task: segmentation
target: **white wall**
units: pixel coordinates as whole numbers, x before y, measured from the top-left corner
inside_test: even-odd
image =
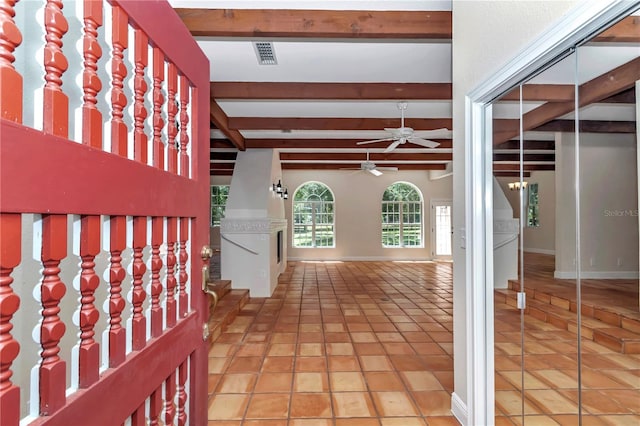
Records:
[[[581,272],[583,278],[634,278],[638,276],[638,201],[636,153],[636,139],[634,134],[580,134],[580,180]],[[556,141],[557,172],[556,176],[557,198],[556,278],[572,278],[576,276],[575,223],[575,139],[573,134],[561,134]]]
[[[451,199],[451,177],[431,181],[427,171],[401,171],[376,177],[366,172],[340,171],[310,171],[284,170],[283,175],[283,183],[288,187],[290,196],[285,203],[285,212],[289,225],[287,240],[289,259],[326,259],[358,260],[373,259],[428,259],[432,257],[430,243],[429,226],[430,222],[429,203],[431,199]],[[335,227],[336,237],[335,248],[292,248],[292,201],[295,190],[301,185],[310,181],[316,181],[327,185],[334,194],[335,210]],[[383,193],[388,186],[399,181],[413,183],[421,191],[423,198],[424,248],[383,248],[381,244],[381,202]]]
[[[283,218],[283,205],[280,198],[274,196],[270,189],[272,183],[276,183],[281,177],[281,171],[278,153],[271,149],[252,149],[238,152],[225,211],[225,217],[242,218]]]
[[[468,393],[466,333],[466,298],[467,294],[466,255],[460,244],[461,231],[465,226],[465,161],[465,95],[490,76],[565,13],[575,4],[577,0],[559,1],[473,1],[457,0],[452,2],[453,46],[452,61],[454,141],[453,145],[454,171],[453,182],[454,242],[454,386],[453,409],[459,419],[466,424],[466,409]]]
[[[555,236],[556,228],[555,207],[556,203],[555,186],[555,171],[536,171],[531,173],[531,177],[524,179],[529,183],[538,183],[539,207],[539,220],[540,226],[536,227],[525,227],[523,235],[524,239],[523,243],[525,252],[529,252],[549,254],[555,254]],[[517,178],[509,177],[498,177],[497,179],[501,188],[513,209],[514,217],[520,218],[519,199],[519,192],[508,190],[508,183],[517,181]]]

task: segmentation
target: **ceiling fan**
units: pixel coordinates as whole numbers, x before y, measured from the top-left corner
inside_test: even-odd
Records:
[[[344,168],[340,170],[353,170],[366,171],[376,176],[381,176],[383,173],[383,171],[398,171],[398,167],[377,167],[376,164],[369,160],[369,154],[368,149],[366,153],[367,156],[366,160],[360,164],[360,168]]]
[[[440,145],[439,143],[431,140],[425,139],[414,134],[414,130],[412,128],[404,126],[404,112],[408,106],[407,102],[400,102],[396,105],[401,112],[401,126],[398,128],[383,128],[386,132],[390,133],[390,137],[380,139],[357,142],[357,145],[369,144],[386,141],[393,141],[383,152],[390,152],[397,148],[400,145],[408,142],[429,148],[434,148]],[[451,131],[445,128],[432,130],[420,131],[420,136],[436,138],[449,137],[451,136]]]

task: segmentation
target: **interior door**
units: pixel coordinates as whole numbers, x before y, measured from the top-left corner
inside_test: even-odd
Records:
[[[431,236],[432,258],[445,259],[452,259],[452,239],[453,235],[452,218],[452,200],[431,200],[431,213],[430,217],[431,223]]]
[[[209,63],[166,1],[30,1],[0,0],[0,289],[0,425],[29,424],[74,425],[165,424],[204,424],[206,420],[207,375],[206,298],[200,289],[203,265],[199,250],[208,242],[209,216],[209,117]]]

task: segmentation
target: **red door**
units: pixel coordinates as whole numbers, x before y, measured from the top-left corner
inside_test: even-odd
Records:
[[[207,375],[206,298],[200,289],[203,262],[199,253],[209,239],[209,130],[209,63],[170,6],[163,0],[78,0],[80,7],[57,0],[39,2],[0,0],[0,425],[12,426],[24,423],[61,425],[202,424],[206,422]]]

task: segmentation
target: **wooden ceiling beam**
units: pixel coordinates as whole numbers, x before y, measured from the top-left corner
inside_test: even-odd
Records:
[[[605,30],[590,41],[590,42],[629,43],[636,43],[640,42],[640,16],[635,16],[631,15],[623,19],[608,29]]]
[[[395,39],[429,39],[452,40],[452,11],[368,11],[364,10],[352,11],[318,10],[252,9],[203,9],[175,8],[177,13],[193,36],[218,37],[250,37],[273,38],[280,37],[303,38],[358,38]]]
[[[523,97],[524,101],[554,102],[573,101],[574,95],[574,85],[552,84],[528,84],[523,87]],[[603,99],[599,103],[621,103],[634,104],[636,99],[635,92],[635,88],[633,87]],[[520,97],[519,88],[515,88],[496,101],[519,101]]]
[[[232,176],[233,174],[233,170],[210,170],[210,176]]]
[[[532,161],[541,162],[555,162],[555,154],[526,154],[526,152],[523,156],[523,161],[528,162]],[[499,153],[497,154],[493,154],[493,161],[520,161],[520,157],[519,153],[513,153],[505,154]]]
[[[235,147],[242,151],[245,151],[245,141],[243,136],[235,129],[229,127],[228,117],[217,103],[215,100],[210,100],[210,114],[211,120],[219,130],[221,130],[226,137],[232,142]]]
[[[210,82],[210,95],[217,100],[226,99],[251,99],[256,100],[265,99],[274,100],[278,99],[295,100],[299,99],[348,100],[452,100],[452,83],[315,83],[293,82]]]
[[[330,163],[281,163],[282,169],[285,170],[329,170],[352,169],[358,170],[358,164]],[[400,170],[444,170],[446,167],[446,163],[436,164],[415,164],[397,163],[395,164],[388,164],[380,165],[380,167],[396,167]]]
[[[369,156],[370,161],[452,161],[452,153],[403,153],[395,151],[390,153],[370,153]],[[367,155],[363,153],[316,153],[310,152],[308,153],[280,153],[280,161],[298,161],[302,160],[325,161],[336,161],[341,160],[346,161],[350,160],[355,161],[364,161]]]
[[[317,118],[313,117],[307,118],[285,117],[230,117],[228,120],[228,128],[240,130],[381,130],[384,128],[398,128],[401,121],[397,118]],[[414,128],[416,130],[432,130],[442,128],[452,129],[452,119],[448,118],[429,118],[425,119],[417,118],[405,118],[405,126]]]
[[[389,142],[384,142],[365,145],[357,145],[357,142],[363,141],[363,139],[246,139],[246,148],[278,148],[301,149],[329,149],[342,148],[349,149],[382,148],[388,146]],[[438,149],[452,149],[452,139],[430,139],[440,143]],[[419,146],[409,143],[397,147],[396,151],[401,151],[404,149],[415,149]]]
[[[225,152],[213,151],[215,152],[210,152],[210,160],[227,161],[235,161],[237,156],[237,152]]]
[[[523,87],[523,92],[522,96],[524,101],[560,102],[563,101],[573,101],[575,88],[574,85],[560,84],[525,84]],[[497,100],[498,102],[503,101],[520,101],[520,92],[518,86]]]
[[[499,177],[510,177],[517,178],[521,177],[519,172],[505,171],[494,170],[493,172],[494,176]],[[531,177],[531,172],[523,172],[523,178],[527,178]]]
[[[640,79],[640,56],[602,75],[582,84],[579,88],[579,107],[589,105],[633,87],[636,81]],[[561,116],[573,111],[575,107],[574,102],[549,102],[523,115],[523,130],[527,131],[538,127]],[[502,129],[499,128],[500,120],[495,120],[494,125],[494,145],[502,143],[518,135],[519,131],[517,119],[514,127],[513,123]]]
[[[555,150],[555,141],[543,140],[523,140],[523,148],[526,152],[526,150]],[[519,150],[520,148],[520,140],[510,140],[494,147],[494,150],[502,149]]]
[[[210,149],[223,149],[236,148],[236,147],[232,142],[227,139],[210,139]]]
[[[555,170],[555,164],[525,164],[522,166],[524,171],[549,170]],[[503,164],[497,163],[499,164],[493,163],[493,172],[500,171],[516,171],[520,170],[520,164]]]
[[[210,162],[210,170],[233,170],[234,168],[235,164],[234,162],[228,163],[224,163]]]
[[[633,121],[613,121],[591,120],[581,120],[579,126],[579,131],[585,133],[636,133],[636,123]],[[572,120],[553,120],[531,130],[533,131],[569,132],[575,132],[575,122]]]
[[[631,87],[631,88],[614,95],[608,97],[602,100],[601,103],[613,103],[636,104],[636,94],[635,87]]]

